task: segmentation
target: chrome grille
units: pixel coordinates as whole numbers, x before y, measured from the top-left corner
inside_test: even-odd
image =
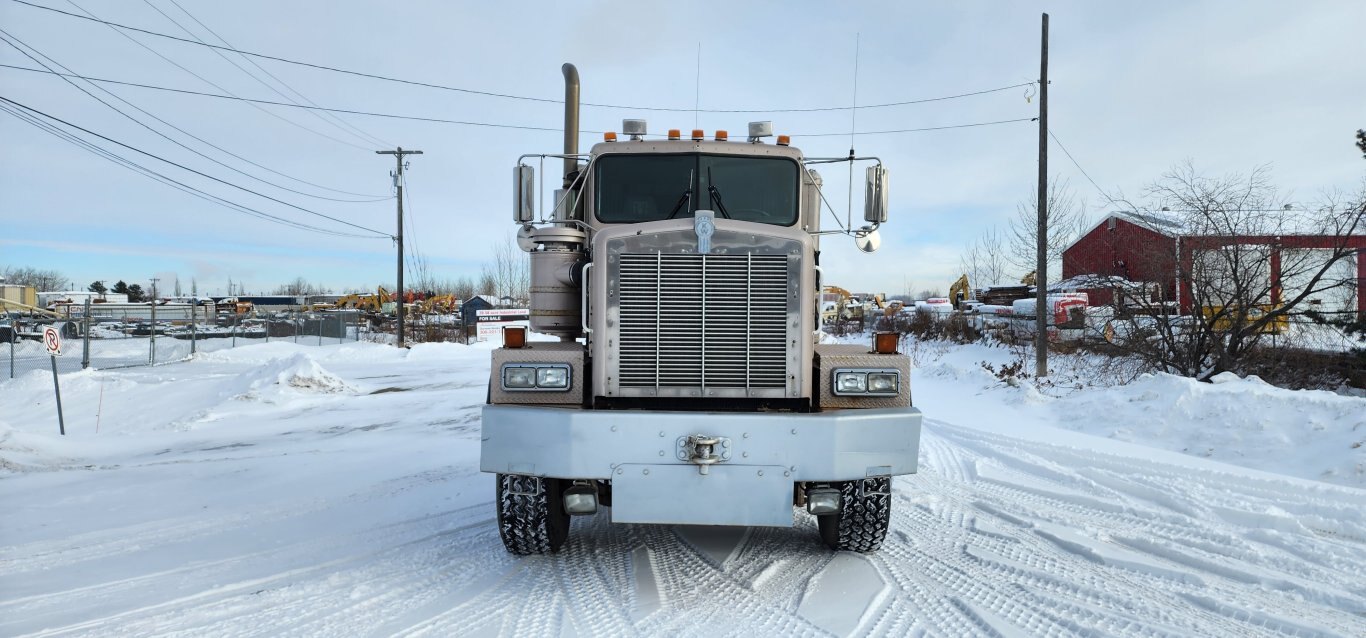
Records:
[[[656,388],[667,387],[784,389],[787,382],[786,349],[789,277],[787,256],[780,254],[676,254],[648,253],[620,255],[619,314],[619,383],[622,388]]]

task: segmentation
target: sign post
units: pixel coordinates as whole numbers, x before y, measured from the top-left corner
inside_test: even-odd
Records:
[[[61,339],[59,331],[50,325],[44,328],[43,335],[43,341],[50,356],[59,421],[59,431],[61,435],[65,436],[64,419],[62,409],[56,358],[61,355]]]

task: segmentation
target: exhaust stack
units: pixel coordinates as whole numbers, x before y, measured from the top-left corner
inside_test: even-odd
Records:
[[[580,85],[579,76],[576,67],[570,63],[566,63],[561,67],[565,80],[565,88],[564,155],[574,155],[578,154]],[[570,174],[578,170],[578,158],[564,158],[564,185],[567,189],[572,181]]]

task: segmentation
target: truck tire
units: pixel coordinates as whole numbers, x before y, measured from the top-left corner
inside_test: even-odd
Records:
[[[501,537],[508,551],[517,555],[545,554],[557,551],[567,539],[570,521],[569,515],[564,511],[562,499],[563,484],[560,480],[530,476],[497,474],[497,521]]]
[[[890,522],[891,503],[890,477],[878,477],[840,483],[842,509],[837,513],[817,516],[820,535],[825,544],[833,550],[866,553],[877,551],[885,538]]]

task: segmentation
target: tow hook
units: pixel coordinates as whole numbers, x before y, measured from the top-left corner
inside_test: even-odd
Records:
[[[684,437],[679,437],[678,442],[678,456],[680,460],[684,460],[698,465],[700,474],[707,475],[711,465],[729,460],[730,456],[729,450],[731,443],[729,438],[697,434]]]

